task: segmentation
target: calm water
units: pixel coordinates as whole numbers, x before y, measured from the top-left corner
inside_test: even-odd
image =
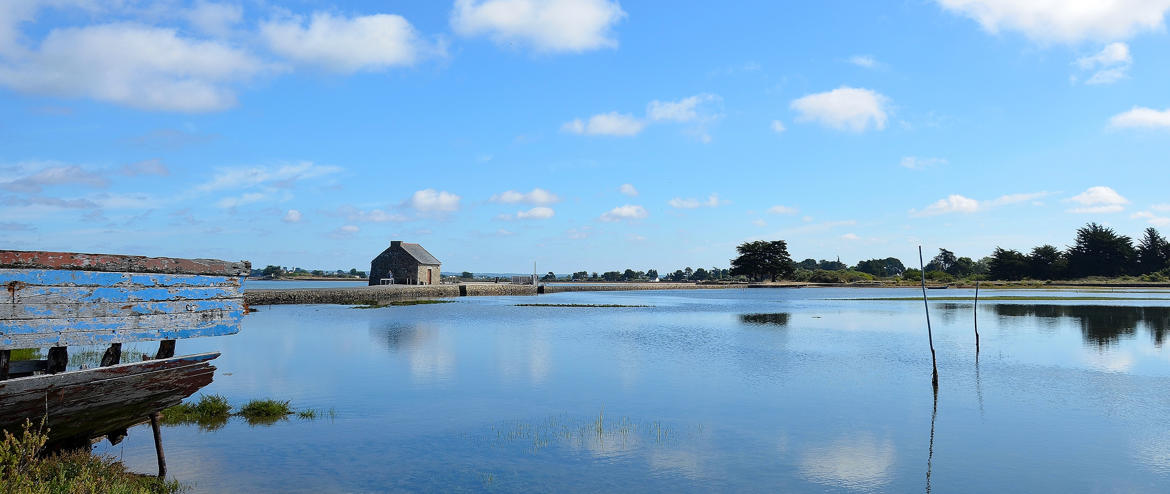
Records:
[[[163,432],[171,474],[205,492],[286,491],[489,491],[676,492],[681,491],[940,492],[1170,492],[1170,351],[1161,344],[1170,332],[1170,292],[1134,294],[1166,301],[1064,301],[981,303],[978,313],[983,352],[975,359],[971,303],[937,302],[931,305],[941,384],[933,430],[929,356],[921,301],[831,300],[852,297],[916,296],[913,289],[740,289],[690,291],[571,293],[533,297],[463,298],[455,303],[362,310],[339,306],[278,306],[248,315],[239,335],[179,342],[179,353],[221,349],[216,379],[204,392],[223,394],[234,404],[265,397],[288,399],[298,408],[336,409],[337,417],[253,427],[238,420],[210,433],[193,426],[167,427]],[[119,446],[103,448],[144,473],[155,468],[149,428],[139,427]],[[592,308],[514,307],[529,302],[637,304],[653,308]],[[983,291],[987,296],[1048,293]],[[933,292],[932,297],[967,294],[954,289]]]

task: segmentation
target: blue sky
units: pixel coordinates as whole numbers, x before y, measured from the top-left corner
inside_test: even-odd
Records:
[[[978,258],[998,247],[1025,249],[1043,243],[1067,245],[1076,227],[1095,220],[1134,236],[1147,226],[1170,227],[1170,38],[1165,29],[1170,0],[1019,2],[1008,0],[952,0],[893,2],[618,2],[606,0],[490,0],[357,2],[8,0],[0,7],[0,248],[222,258],[312,268],[363,268],[392,239],[421,242],[452,271],[549,271],[726,266],[739,242],[785,238],[794,257],[858,259],[893,256],[911,262],[918,245]]]

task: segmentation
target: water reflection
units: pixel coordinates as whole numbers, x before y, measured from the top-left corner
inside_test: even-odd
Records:
[[[807,479],[816,483],[858,490],[873,490],[878,489],[890,482],[893,467],[896,458],[894,442],[888,438],[880,440],[870,433],[860,433],[839,438],[828,445],[810,448],[804,454],[799,467],[802,475]]]
[[[759,325],[766,325],[787,326],[790,318],[790,313],[758,313],[754,314],[743,314],[739,316],[741,321],[746,324]]]
[[[1138,327],[1144,327],[1150,334],[1155,345],[1160,347],[1170,329],[1170,307],[1148,307],[1085,305],[1042,305],[998,304],[992,306],[996,315],[1002,318],[1011,317],[1031,317],[1043,320],[1055,321],[1062,318],[1074,319],[1079,324],[1084,341],[1102,347],[1115,345],[1123,337],[1128,339],[1134,336]]]
[[[395,353],[404,354],[408,361],[411,377],[417,381],[441,381],[450,379],[454,372],[455,362],[453,343],[448,335],[444,334],[436,325],[424,322],[417,322],[413,324],[404,324],[394,321],[382,321],[371,319],[369,332],[373,340],[385,344],[388,349]]]

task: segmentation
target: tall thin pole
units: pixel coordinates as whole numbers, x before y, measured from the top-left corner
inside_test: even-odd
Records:
[[[928,340],[932,358],[932,385],[936,391],[938,387],[938,377],[936,357],[936,353],[933,344],[932,332],[929,315],[928,299],[926,294],[925,275],[923,259],[921,246],[919,246],[921,285],[923,295],[924,307],[926,315],[926,320],[928,327]]]
[[[977,356],[980,350],[980,339],[978,331],[978,308],[979,286],[979,282],[977,279],[976,284],[974,302],[974,327]]]
[[[155,447],[156,451],[158,470],[158,478],[165,480],[167,473],[167,467],[161,437],[159,424],[160,414],[156,412],[150,415],[150,421],[153,433]]]

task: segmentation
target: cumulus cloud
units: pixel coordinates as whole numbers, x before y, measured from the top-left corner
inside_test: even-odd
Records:
[[[1128,45],[1121,42],[1114,42],[1107,45],[1099,52],[1093,55],[1079,58],[1075,63],[1082,71],[1093,71],[1092,75],[1084,83],[1089,85],[1110,84],[1127,77],[1132,60]]]
[[[654,121],[665,121],[682,123],[694,121],[702,116],[697,109],[702,103],[721,101],[720,96],[704,93],[684,98],[677,101],[665,101],[653,100],[647,106],[647,119]]]
[[[848,62],[857,66],[869,69],[877,68],[879,66],[879,62],[871,56],[867,55],[854,55],[848,59]]]
[[[1036,1],[1003,0],[936,0],[943,8],[975,19],[987,32],[996,33],[1005,30],[1019,31],[1034,41],[1072,43],[1088,40],[1109,40],[1122,39],[1144,31],[1157,31],[1164,28],[1164,16],[1170,8],[1170,0],[1120,0],[1112,1],[1090,0]]]
[[[633,220],[646,218],[648,214],[647,210],[643,207],[639,205],[629,205],[625,205],[616,207],[602,215],[600,219],[607,222],[615,222],[625,220]]]
[[[792,215],[798,212],[797,208],[781,205],[776,205],[771,207],[766,211],[770,214],[785,215]]]
[[[948,164],[946,159],[930,157],[920,157],[908,156],[902,158],[899,165],[905,168],[912,169],[923,169],[942,164]]]
[[[591,117],[586,121],[575,119],[562,125],[562,131],[575,134],[618,136],[635,136],[645,128],[645,122],[629,114],[623,114],[616,112],[598,114]]]
[[[109,182],[102,174],[79,166],[52,162],[46,163],[34,163],[18,165],[9,170],[6,177],[0,178],[0,189],[14,192],[34,194],[40,192],[47,187],[66,185],[76,185],[100,188],[108,186]]]
[[[299,223],[302,219],[302,213],[295,209],[291,209],[286,212],[282,218],[282,221],[288,223]]]
[[[522,44],[540,52],[552,53],[563,52],[581,52],[604,48],[616,48],[618,43],[613,33],[614,26],[626,15],[617,2],[608,0],[456,0],[450,19],[451,26],[457,34],[467,37],[487,36],[499,44]]]
[[[538,206],[525,211],[519,211],[515,214],[517,219],[546,219],[551,218],[555,215],[555,211],[551,208],[542,206]]]
[[[206,34],[220,37],[228,35],[235,25],[239,24],[243,18],[243,6],[233,4],[212,2],[200,0],[184,12],[183,16],[192,27]]]
[[[783,123],[779,120],[773,120],[770,125],[771,130],[776,133],[779,134],[783,133],[786,129]]]
[[[1133,214],[1130,218],[1137,219],[1145,219],[1150,224],[1157,226],[1170,226],[1170,217],[1160,216],[1150,211],[1141,211]]]
[[[329,236],[333,238],[347,238],[352,236],[360,231],[359,227],[355,225],[343,225],[334,230],[329,233]]]
[[[507,204],[524,203],[538,205],[544,205],[551,204],[561,201],[558,196],[546,190],[539,188],[535,188],[531,191],[526,193],[509,190],[499,194],[493,195],[490,199],[491,202],[503,203]]]
[[[632,197],[636,197],[639,193],[637,189],[631,184],[627,183],[619,186],[619,192],[624,195]]]
[[[237,101],[232,85],[250,79],[267,67],[249,53],[222,42],[190,39],[179,35],[176,30],[129,23],[117,23],[88,26],[51,29],[37,47],[17,50],[21,53],[0,59],[0,84],[21,92],[64,97],[84,97],[141,109],[186,112],[202,112],[220,110],[234,106]]]
[[[841,236],[842,239],[852,241],[860,240],[859,236],[853,233],[846,233]]]
[[[1111,117],[1109,121],[1109,126],[1113,128],[1163,129],[1170,129],[1170,108],[1161,111],[1149,108],[1135,106],[1130,110]]]
[[[923,217],[954,213],[973,213],[1002,206],[1036,200],[1052,194],[1043,190],[1042,192],[1007,194],[993,199],[980,201],[957,194],[952,194],[931,204],[922,210],[910,209],[911,216]]]
[[[815,122],[833,129],[856,132],[863,132],[873,128],[880,130],[885,129],[890,103],[888,98],[872,90],[843,86],[831,91],[807,95],[791,102],[790,107],[798,113],[797,122]]]
[[[1082,193],[1065,200],[1080,205],[1068,210],[1068,212],[1075,213],[1088,213],[1092,214],[1103,213],[1114,213],[1123,211],[1125,206],[1131,202],[1122,196],[1113,189],[1105,186],[1095,186],[1087,189]]]
[[[411,207],[421,212],[428,213],[444,213],[457,211],[459,207],[460,196],[454,194],[446,191],[439,191],[429,188],[421,190],[415,192],[409,200],[408,203]]]
[[[195,187],[197,191],[207,192],[228,189],[261,186],[276,188],[289,188],[299,181],[320,177],[341,171],[340,167],[319,165],[306,161],[297,163],[274,166],[255,166],[218,169],[211,180]]]
[[[337,72],[350,73],[362,70],[380,70],[395,66],[411,65],[417,60],[424,49],[423,44],[415,30],[405,18],[390,14],[379,14],[346,18],[322,12],[313,13],[307,24],[300,17],[266,21],[260,25],[260,34],[274,52],[291,60]]]
[[[706,200],[702,200],[693,198],[674,198],[667,202],[670,206],[679,209],[693,209],[701,207],[716,207],[727,202],[726,200],[721,200],[717,194],[710,194]]]

